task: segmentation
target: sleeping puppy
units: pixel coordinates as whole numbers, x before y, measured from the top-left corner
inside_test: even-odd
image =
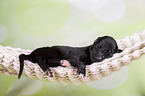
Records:
[[[28,60],[34,63],[37,63],[45,73],[51,77],[53,76],[51,71],[49,67],[55,67],[60,66],[69,67],[70,63],[71,65],[72,66],[77,67],[77,72],[80,76],[81,75],[83,74],[85,77],[86,73],[86,65],[89,65],[95,62],[100,62],[104,60],[105,58],[109,58],[113,56],[114,53],[118,53],[123,51],[119,49],[118,48],[116,41],[111,37],[109,36],[105,36],[103,37],[99,37],[99,38],[95,40],[93,44],[85,47],[74,47],[64,46],[60,46],[44,47],[36,49],[30,54],[28,55],[22,54],[19,56],[20,64],[20,68],[18,78],[20,78],[22,74],[23,70],[24,62],[24,60]]]

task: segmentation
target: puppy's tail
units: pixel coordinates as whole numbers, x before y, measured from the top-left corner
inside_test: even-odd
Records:
[[[20,67],[18,78],[19,80],[21,76],[23,71],[24,64],[24,60],[28,60],[29,59],[29,55],[21,54],[20,56],[19,54]]]

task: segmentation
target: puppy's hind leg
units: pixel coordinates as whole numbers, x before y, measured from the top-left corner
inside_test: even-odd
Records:
[[[38,64],[41,68],[46,74],[47,75],[51,77],[53,76],[51,71],[46,64],[46,60],[40,60],[39,59]]]

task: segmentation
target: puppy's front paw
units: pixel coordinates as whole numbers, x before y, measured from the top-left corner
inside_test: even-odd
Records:
[[[65,60],[61,60],[61,66],[67,67],[71,66],[70,65],[69,61]]]
[[[85,77],[84,74],[80,73],[78,76],[80,77],[78,78],[84,78]]]

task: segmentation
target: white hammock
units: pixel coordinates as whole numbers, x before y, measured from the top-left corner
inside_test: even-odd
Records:
[[[119,49],[123,49],[123,52],[114,54],[113,57],[104,60],[104,61],[97,63],[95,63],[86,67],[86,72],[87,76],[84,77],[86,78],[79,78],[76,72],[73,67],[68,67],[70,68],[64,67],[66,68],[62,67],[51,68],[53,72],[54,76],[55,77],[48,77],[37,64],[34,64],[29,61],[25,61],[23,73],[23,77],[24,75],[28,77],[46,81],[49,81],[55,83],[57,82],[65,84],[72,83],[77,84],[82,83],[86,83],[97,80],[101,79],[102,77],[110,75],[112,72],[118,70],[123,66],[128,64],[132,61],[136,59],[141,58],[139,57],[145,53],[145,31],[143,31],[139,33],[136,33],[133,35],[129,37],[125,37],[124,39],[117,40],[117,45],[118,43]],[[0,73],[2,73],[8,75],[13,75],[17,76],[19,71],[19,63],[18,56],[23,53],[26,54],[27,54],[31,53],[31,50],[16,48],[14,48],[7,46],[6,47],[0,46]]]

